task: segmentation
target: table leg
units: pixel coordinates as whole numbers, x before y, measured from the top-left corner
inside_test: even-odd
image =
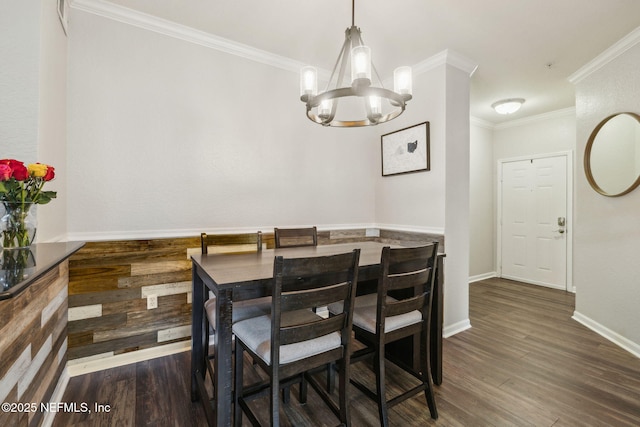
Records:
[[[209,332],[203,329],[204,317],[205,286],[197,271],[197,267],[193,264],[192,271],[192,334],[191,363],[191,400],[195,402],[199,399],[198,386],[196,376],[200,374],[203,378],[205,374],[206,364],[204,350],[205,334]]]
[[[217,426],[231,426],[233,405],[233,391],[232,387],[233,381],[233,375],[232,366],[233,362],[232,347],[232,292],[229,290],[223,290],[218,293],[216,302],[217,306],[217,312],[215,341],[216,345],[215,368],[214,374],[217,400],[216,405],[217,410],[216,413]]]

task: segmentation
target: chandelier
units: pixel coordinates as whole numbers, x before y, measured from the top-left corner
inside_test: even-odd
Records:
[[[317,92],[318,75],[316,67],[306,66],[301,69],[300,80],[300,98],[306,105],[307,117],[314,122],[324,126],[339,127],[357,127],[375,125],[389,121],[397,117],[405,110],[406,102],[412,98],[412,75],[411,68],[407,66],[399,67],[394,70],[394,90],[386,89],[371,61],[371,49],[363,43],[360,30],[354,23],[355,9],[355,0],[352,0],[352,26],[345,31],[345,40],[324,92]],[[340,98],[353,98],[365,117],[353,120],[344,118],[336,118]],[[345,81],[347,65],[350,65],[350,81]],[[372,80],[372,74],[377,80]]]

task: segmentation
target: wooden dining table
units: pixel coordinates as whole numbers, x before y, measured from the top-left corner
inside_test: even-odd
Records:
[[[361,250],[359,262],[359,283],[378,278],[380,260],[382,248],[386,246],[399,246],[370,241],[365,241],[305,247],[270,249],[252,253],[192,255],[192,343],[191,366],[191,400],[196,401],[207,396],[201,396],[197,381],[205,379],[207,356],[204,350],[209,332],[204,311],[204,305],[210,290],[216,296],[215,343],[215,351],[213,379],[216,391],[214,421],[215,426],[230,426],[232,422],[233,405],[232,326],[232,302],[271,294],[274,258],[278,256],[297,258],[302,257],[323,256],[347,252],[357,248]],[[442,383],[442,309],[444,277],[442,266],[445,254],[440,253],[438,257],[431,314],[430,353],[432,377],[435,384]],[[418,362],[414,356],[418,346],[409,342],[411,349],[407,352],[405,347],[401,352],[410,356],[415,367]]]

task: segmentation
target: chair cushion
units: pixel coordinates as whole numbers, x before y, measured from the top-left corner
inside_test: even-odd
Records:
[[[271,297],[262,297],[253,299],[233,302],[232,309],[232,321],[233,323],[244,320],[249,318],[261,316],[270,313],[271,307]],[[215,325],[216,313],[216,301],[215,297],[207,300],[204,305],[205,309],[210,325]]]
[[[248,319],[233,324],[233,332],[244,344],[268,364],[271,364],[270,358],[271,344],[271,314]],[[280,351],[280,365],[296,361],[337,348],[341,347],[341,338],[340,333],[334,332],[314,339],[281,346]],[[282,325],[287,324],[291,325],[310,322],[322,318],[310,310],[300,310],[293,312],[288,312],[283,314]]]
[[[353,325],[375,334],[376,330],[377,294],[373,293],[356,297],[353,316]],[[419,322],[423,319],[420,311],[415,310],[408,313],[385,318],[385,334]],[[329,304],[328,309],[330,313],[335,314],[342,313],[343,309],[343,302]],[[393,302],[397,300],[387,295],[387,302]]]

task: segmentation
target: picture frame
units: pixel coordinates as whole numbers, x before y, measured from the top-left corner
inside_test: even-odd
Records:
[[[412,126],[389,133],[381,136],[382,177],[430,170],[430,141],[429,122],[427,121]]]
[[[68,22],[68,18],[69,0],[57,0],[57,12],[65,35],[67,35]]]

